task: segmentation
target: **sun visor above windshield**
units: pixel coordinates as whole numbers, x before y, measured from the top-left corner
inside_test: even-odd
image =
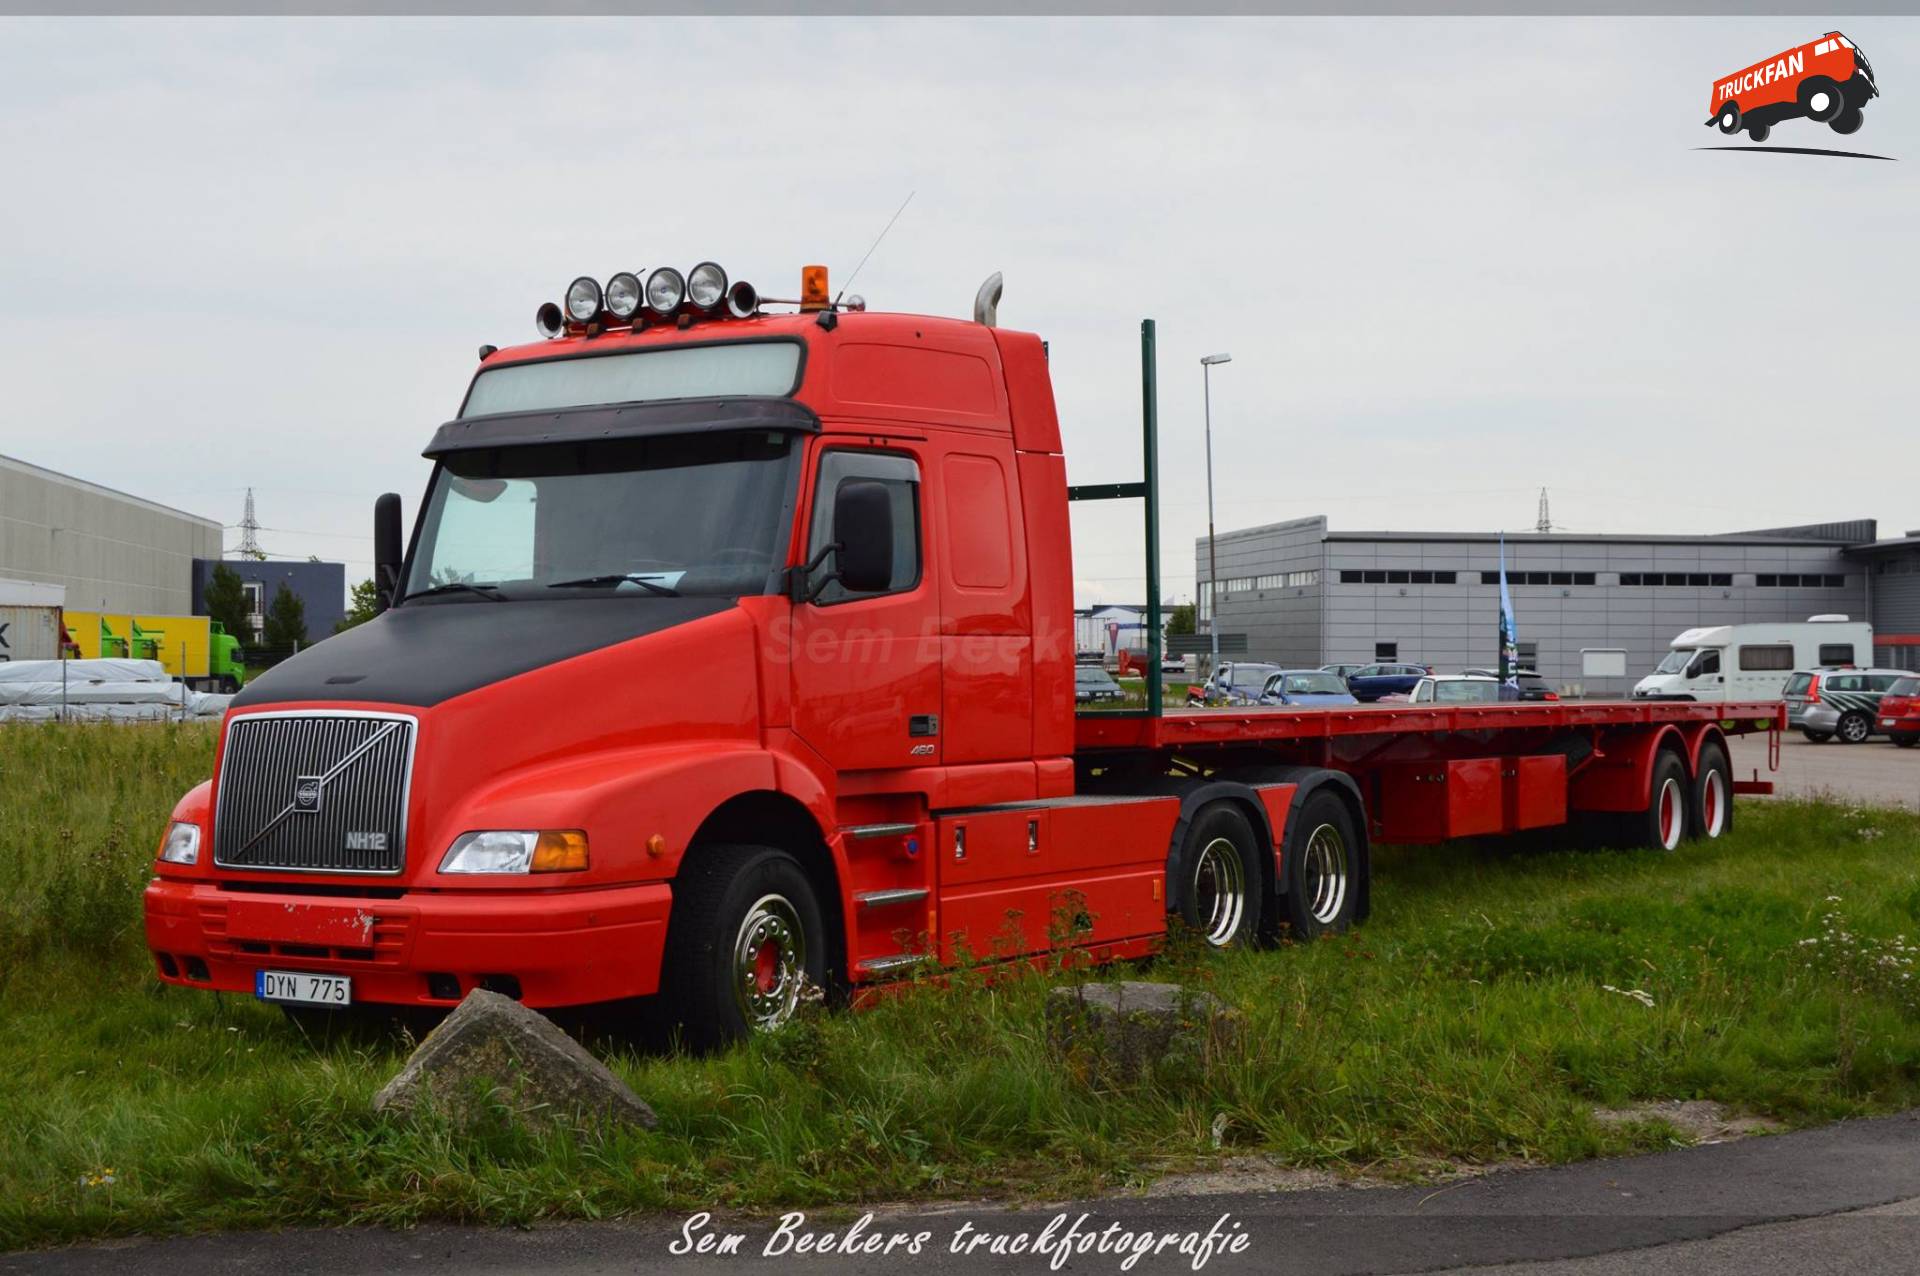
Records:
[[[818,433],[820,419],[806,406],[787,398],[732,398],[728,399],[696,399],[467,418],[447,422],[438,429],[423,455],[434,459],[454,452],[514,446],[638,438],[667,435],[754,430]]]

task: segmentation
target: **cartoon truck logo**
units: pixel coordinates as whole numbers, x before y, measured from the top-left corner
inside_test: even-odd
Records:
[[[1755,144],[1766,140],[1775,122],[1802,117],[1827,124],[1835,133],[1850,134],[1862,127],[1864,105],[1879,93],[1870,63],[1856,45],[1837,31],[1715,81],[1711,92],[1709,125],[1716,124],[1728,136],[1744,130]]]

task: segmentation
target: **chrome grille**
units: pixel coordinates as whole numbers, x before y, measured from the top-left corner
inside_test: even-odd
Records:
[[[222,867],[383,874],[397,873],[404,865],[406,808],[416,722],[402,715],[341,712],[240,714],[229,722],[222,764],[214,830],[214,862]]]

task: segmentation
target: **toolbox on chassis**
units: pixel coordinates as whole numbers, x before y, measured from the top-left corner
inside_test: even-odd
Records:
[[[541,343],[483,354],[459,415],[432,437],[430,487],[404,554],[397,496],[381,497],[375,519],[383,613],[263,674],[233,701],[208,780],[177,804],[146,897],[146,933],[160,979],[314,1008],[447,1006],[481,986],[550,1008],[654,996],[697,1044],[782,1023],[810,983],[855,991],[926,964],[1025,956],[1070,944],[1101,960],[1152,952],[1177,913],[1216,946],[1340,930],[1367,915],[1371,841],[1428,841],[1606,820],[1614,837],[1658,848],[1730,828],[1735,781],[1724,736],[1780,729],[1780,705],[1526,703],[1164,712],[1152,679],[1147,710],[1075,714],[1070,499],[1139,499],[1149,548],[1157,542],[1153,324],[1142,324],[1144,477],[1135,483],[1069,489],[1042,340],[993,325],[997,289],[984,289],[971,322],[834,305],[821,269],[807,269],[800,303],[768,303],[706,262],[692,271],[580,279],[540,313]],[[1157,554],[1147,553],[1149,667],[1159,662]]]

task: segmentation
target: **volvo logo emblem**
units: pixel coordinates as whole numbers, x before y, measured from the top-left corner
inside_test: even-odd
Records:
[[[317,813],[321,808],[324,779],[318,776],[302,776],[296,778],[294,789],[292,808],[295,813]]]

